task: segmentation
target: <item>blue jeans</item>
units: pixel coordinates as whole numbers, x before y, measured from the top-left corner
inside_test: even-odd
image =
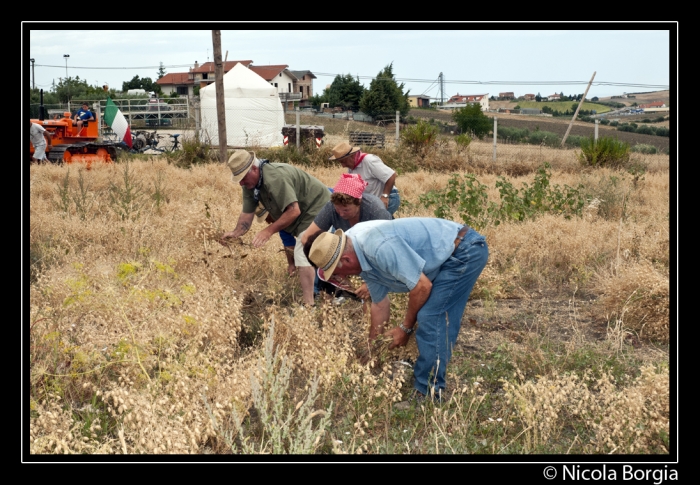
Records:
[[[430,296],[417,315],[417,328],[415,334],[419,355],[414,367],[415,389],[427,396],[430,392],[430,387],[434,388],[436,395],[445,389],[445,379],[446,369],[459,333],[462,317],[470,294],[477,279],[487,263],[489,251],[484,236],[470,228],[463,240],[450,258],[443,263],[438,274],[434,280]]]
[[[400,204],[400,198],[398,190],[394,187],[390,193],[389,196],[387,209],[389,213],[393,216]]]

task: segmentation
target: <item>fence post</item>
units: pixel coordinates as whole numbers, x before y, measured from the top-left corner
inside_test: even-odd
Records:
[[[300,147],[300,114],[299,107],[298,105],[295,109],[296,121],[296,146],[298,150]]]
[[[396,121],[395,123],[396,127],[395,142],[396,147],[398,147],[400,138],[399,134],[400,124],[399,126],[400,120],[400,111],[396,110]]]
[[[497,161],[497,118],[498,117],[494,116],[493,137],[493,161]]]
[[[599,120],[597,119],[595,119],[594,134],[594,141],[596,141],[597,143],[598,138],[598,134]]]

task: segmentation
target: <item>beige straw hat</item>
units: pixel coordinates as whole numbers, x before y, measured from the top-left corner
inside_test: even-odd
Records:
[[[360,151],[360,147],[352,147],[349,143],[343,142],[334,147],[332,150],[332,155],[328,160],[336,160],[341,159]]]
[[[309,252],[309,259],[319,268],[323,271],[324,277],[327,281],[331,276],[337,265],[345,249],[347,237],[341,229],[337,229],[335,233],[325,232],[319,235],[313,243]]]
[[[238,149],[234,150],[227,163],[232,172],[232,179],[234,183],[239,183],[246,175],[252,166],[256,153]]]

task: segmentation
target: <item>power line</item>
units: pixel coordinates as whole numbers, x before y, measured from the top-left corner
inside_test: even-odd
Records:
[[[454,84],[477,85],[516,85],[520,86],[535,85],[586,85],[590,81],[491,81],[469,80],[460,80],[444,79],[444,83]],[[134,70],[157,69],[190,68],[192,64],[185,64],[181,65],[161,65],[133,67],[122,67],[70,66],[71,70],[79,69],[118,70]],[[598,81],[591,84],[595,86],[612,86],[663,89],[669,89],[669,85],[663,85],[632,83]],[[356,75],[356,79],[377,80],[393,80],[397,82],[426,83],[436,83],[435,79],[406,78],[400,78],[396,77],[392,79],[383,77]],[[340,74],[311,71],[317,76],[334,77],[341,75]],[[35,64],[35,67],[48,67],[65,69],[64,65],[57,65]]]

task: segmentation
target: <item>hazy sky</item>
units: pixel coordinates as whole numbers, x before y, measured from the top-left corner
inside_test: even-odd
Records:
[[[53,83],[66,76],[66,53],[68,77],[78,76],[92,85],[107,85],[118,90],[136,75],[156,80],[159,65],[163,62],[166,72],[185,72],[196,62],[213,61],[212,31],[208,27],[221,29],[222,56],[232,60],[252,60],[255,65],[286,64],[290,70],[309,70],[315,74],[314,94],[319,94],[338,74],[358,76],[365,88],[386,65],[393,63],[394,76],[413,94],[425,94],[437,99],[440,95],[438,77],[443,73],[445,98],[455,94],[485,94],[498,96],[499,92],[513,91],[517,97],[527,93],[546,95],[563,91],[565,95],[583,93],[594,72],[595,78],[587,97],[603,96],[677,88],[677,23],[548,24],[504,23],[396,24],[387,23],[337,24],[326,22],[311,24],[283,23],[279,24],[233,23],[204,24],[176,23],[102,24],[90,21],[80,24],[41,23],[23,24],[22,58],[25,63],[22,85],[32,87],[31,58],[35,58],[34,81],[37,87],[50,90]],[[82,24],[106,30],[80,30]]]

